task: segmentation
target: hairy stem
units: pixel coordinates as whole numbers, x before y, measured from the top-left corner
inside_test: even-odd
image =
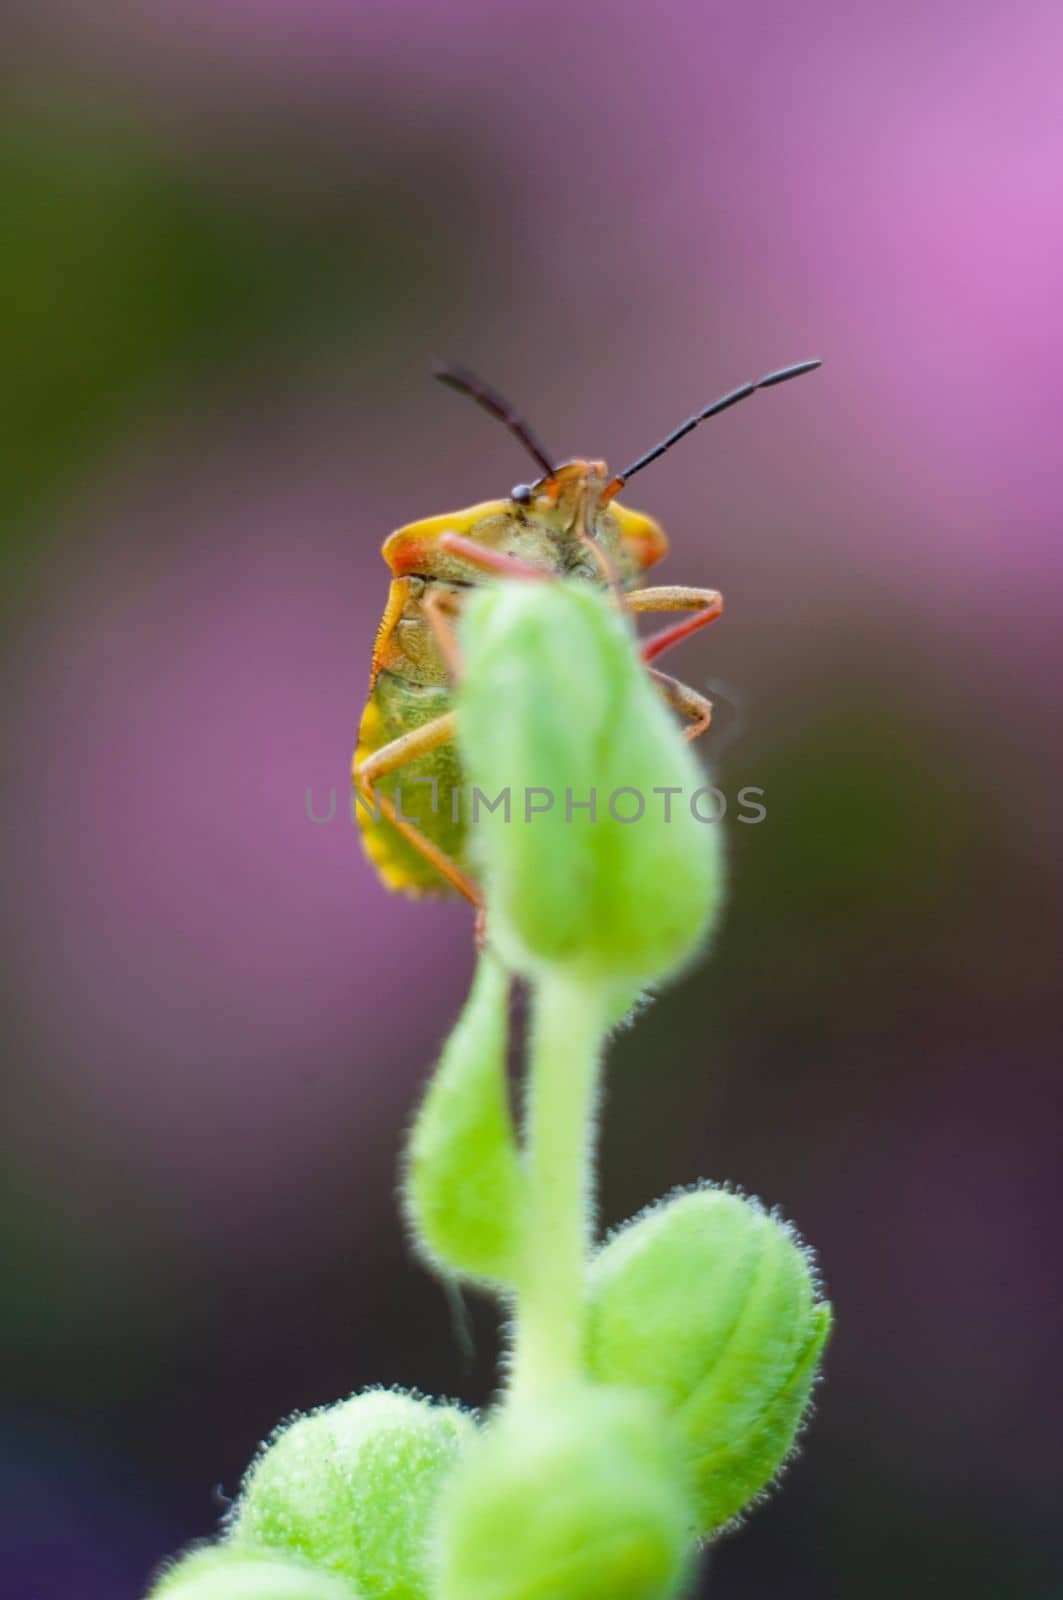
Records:
[[[538,980],[535,991],[531,1053],[526,1103],[525,1156],[529,1187],[528,1227],[517,1291],[516,1341],[512,1375],[512,1388],[523,1393],[578,1374],[582,1369],[586,1262],[590,1236],[593,1189],[594,1112],[603,1034],[603,1000],[596,987],[557,972]]]

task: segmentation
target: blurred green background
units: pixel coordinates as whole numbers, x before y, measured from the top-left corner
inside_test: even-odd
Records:
[[[818,354],[824,371],[720,418],[640,478],[632,502],[662,518],[674,545],[662,579],[721,587],[728,615],[676,657],[676,670],[727,704],[705,752],[723,791],[764,788],[765,822],[728,826],[731,904],[711,955],[617,1044],[604,1120],[603,1226],[678,1183],[725,1178],[781,1207],[816,1246],[839,1319],[817,1416],[784,1490],[710,1555],[703,1582],[719,1597],[1058,1594],[1053,1395],[1061,1298],[1055,1239],[1059,1195],[1058,456],[1062,17],[1048,4],[650,6],[253,0],[169,8],[48,1],[0,21],[0,295],[5,373],[0,469],[8,723],[5,751],[4,1441],[1,1462],[13,1594],[137,1600],[161,1556],[211,1529],[257,1441],[283,1415],[376,1381],[487,1399],[498,1332],[489,1306],[473,1306],[476,1356],[465,1359],[444,1296],[410,1257],[393,1201],[398,1154],[416,1095],[463,996],[472,961],[463,908],[411,905],[383,894],[342,815],[348,764],[386,582],[378,545],[395,525],[506,491],[527,466],[501,430],[427,381],[434,359],[464,359],[514,396],[556,452],[629,459],[715,394],[777,365]]]

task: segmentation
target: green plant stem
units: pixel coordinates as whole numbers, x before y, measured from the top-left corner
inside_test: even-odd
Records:
[[[512,1374],[512,1390],[523,1394],[579,1374],[583,1367],[585,1283],[593,1188],[594,1113],[603,1034],[603,997],[595,986],[559,972],[538,979],[535,989],[531,1053],[526,1101],[525,1156],[528,1181],[528,1226],[517,1289],[516,1338]]]

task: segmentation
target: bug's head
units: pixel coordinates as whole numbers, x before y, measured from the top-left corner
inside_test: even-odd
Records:
[[[567,531],[592,533],[609,479],[608,470],[604,461],[577,459],[560,465],[534,482],[517,484],[509,494],[514,504],[538,514]]]
[[[668,540],[659,523],[651,517],[622,505],[615,499],[614,479],[604,461],[576,459],[563,464],[533,483],[516,485],[509,496],[525,517],[546,528],[567,547],[595,545],[604,555],[606,567],[624,579],[641,574],[667,554]],[[587,563],[587,554],[572,571],[580,572]]]

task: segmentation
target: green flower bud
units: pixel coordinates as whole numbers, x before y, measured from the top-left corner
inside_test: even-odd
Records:
[[[407,1212],[421,1250],[437,1263],[473,1277],[510,1282],[522,1241],[526,1187],[510,1116],[506,1070],[509,979],[497,960],[487,951],[481,957],[468,1003],[443,1050],[443,1055],[414,1124],[409,1146],[405,1190]]]
[[[455,1474],[439,1504],[436,1600],[541,1600],[666,1600],[680,1588],[690,1552],[690,1510],[673,1442],[656,1407],[643,1395],[576,1385],[503,1409]]]
[[[617,997],[673,970],[691,956],[707,930],[720,893],[720,830],[695,818],[690,798],[705,784],[699,766],[643,666],[629,622],[591,587],[560,583],[512,582],[476,593],[464,609],[462,629],[464,676],[457,695],[458,740],[467,779],[495,809],[473,812],[472,846],[485,880],[489,933],[508,963],[527,977],[562,963],[571,975],[614,984]]]
[[[425,1537],[437,1495],[475,1428],[471,1416],[456,1407],[437,1404],[402,1393],[382,1390],[365,1393],[291,1421],[276,1435],[250,1469],[235,1512],[231,1537],[236,1544],[265,1546],[311,1560],[351,1580],[364,1600],[426,1600]]]
[[[227,1544],[199,1548],[169,1567],[151,1590],[150,1600],[358,1600],[356,1591],[349,1583],[309,1562]]]
[[[595,1258],[591,1268],[588,1322],[588,1358],[591,1372],[603,1381],[640,1386],[651,1393],[671,1417],[683,1446],[696,1493],[697,1533],[706,1535],[729,1521],[775,1477],[791,1453],[831,1324],[831,1306],[818,1298],[810,1257],[791,1230],[753,1202],[721,1189],[706,1188],[665,1201],[619,1231]]]

